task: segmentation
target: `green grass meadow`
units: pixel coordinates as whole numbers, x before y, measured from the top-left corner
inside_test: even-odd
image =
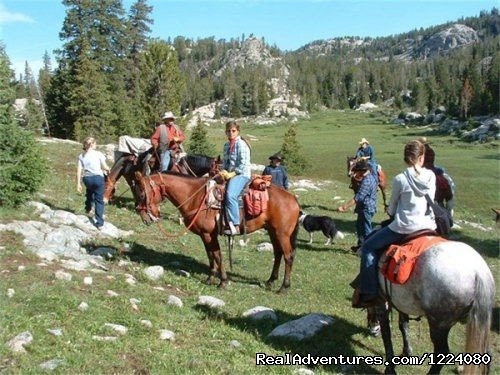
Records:
[[[385,170],[390,180],[405,167],[401,156],[405,142],[420,136],[427,136],[436,152],[436,164],[444,166],[457,184],[455,218],[462,228],[453,230],[452,238],[470,244],[484,257],[499,283],[499,233],[491,208],[499,208],[499,155],[498,142],[487,144],[467,144],[454,137],[438,135],[431,127],[407,128],[389,124],[390,117],[382,113],[367,114],[348,111],[327,111],[299,123],[298,139],[312,166],[299,177],[321,184],[321,190],[297,191],[299,203],[310,214],[331,216],[346,237],[327,247],[321,233],[316,233],[314,244],[308,245],[308,234],[299,230],[297,255],[293,266],[291,291],[283,295],[275,293],[282,281],[283,267],[274,291],[265,290],[264,283],[270,276],[273,259],[272,253],[255,251],[256,244],[269,240],[265,233],[251,234],[248,248],[235,247],[233,272],[229,272],[231,282],[225,292],[204,284],[208,271],[208,261],[200,239],[191,234],[175,239],[165,238],[156,226],[145,227],[133,209],[135,204],[124,180],[117,185],[117,204],[106,206],[106,219],[121,229],[135,231],[132,236],[119,240],[101,240],[88,245],[130,246],[131,251],[107,263],[109,271],[100,273],[70,271],[74,279],[69,282],[57,281],[53,275],[60,265],[38,266],[40,260],[24,248],[22,237],[10,232],[0,232],[0,312],[0,372],[7,374],[31,374],[44,373],[38,364],[57,357],[66,361],[51,373],[59,374],[292,374],[298,366],[255,366],[256,353],[275,355],[293,353],[335,356],[384,355],[382,339],[368,336],[365,311],[352,309],[350,301],[352,290],[348,285],[357,272],[360,259],[349,250],[355,242],[355,213],[336,213],[337,206],[352,197],[346,174],[346,156],[354,154],[360,138],[365,137],[374,145],[377,160]],[[49,143],[42,147],[50,161],[51,174],[36,200],[48,204],[53,208],[84,214],[84,197],[76,193],[76,159],[82,148],[75,144]],[[268,340],[267,335],[276,326],[269,322],[254,323],[240,316],[244,311],[259,305],[275,309],[280,324],[313,313],[323,313],[333,317],[335,322],[312,339],[302,342]],[[258,126],[243,124],[242,134],[259,140],[252,142],[252,163],[267,164],[269,156],[279,150],[288,125]],[[427,322],[423,320],[411,322],[411,339],[415,356],[432,351]],[[383,373],[383,366],[332,366],[311,367],[316,374],[360,374]],[[12,354],[3,344],[22,331],[30,331],[35,339],[24,354]],[[40,220],[29,206],[16,209],[0,208],[0,223],[16,220]],[[497,296],[491,340],[495,372],[500,371],[499,300]],[[104,327],[104,323],[122,324],[130,329],[115,342],[100,342],[92,339],[92,335],[115,335]],[[196,307],[199,295],[210,295],[224,300],[226,305],[216,312]],[[451,350],[458,354],[464,350],[464,326],[459,324],[452,329],[449,340]],[[143,277],[142,270],[149,265],[162,265],[166,272],[159,281],[153,282]],[[223,126],[211,126],[208,135],[220,151],[225,140]],[[401,338],[397,326],[397,314],[393,314],[393,339],[396,355],[402,351]],[[396,370],[403,375],[427,373],[428,367],[400,366]],[[178,232],[183,229],[176,220],[163,219],[162,224],[167,231]],[[174,342],[160,340],[157,329],[168,329],[176,333]],[[170,294],[180,297],[185,305],[181,308],[166,304]],[[166,202],[162,208],[164,216],[174,218],[176,209]],[[137,280],[135,287],[125,283],[125,274],[132,274]],[[375,217],[376,222],[385,219],[379,194],[379,212]],[[55,328],[63,329],[63,336],[56,337],[46,331]],[[225,264],[229,267],[225,240],[221,239]],[[89,311],[81,312],[77,308],[83,300],[89,304]],[[130,298],[139,298],[138,312],[131,307]],[[154,328],[147,328],[140,324],[141,319],[150,319]],[[83,284],[84,276],[92,276],[95,282],[89,286]],[[443,373],[456,373],[456,366],[444,366]],[[472,227],[468,222],[480,224],[491,229],[486,231]],[[179,267],[192,275],[186,278],[175,273]],[[107,289],[119,293],[119,297],[107,297]],[[13,298],[6,297],[8,288],[16,289]],[[239,340],[240,347],[231,347],[230,340]],[[119,265],[119,260],[130,260],[129,265]],[[27,267],[19,272],[19,265]]]

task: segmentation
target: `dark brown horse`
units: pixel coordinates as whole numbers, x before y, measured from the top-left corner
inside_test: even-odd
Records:
[[[200,236],[205,248],[209,260],[210,274],[207,280],[207,284],[213,284],[217,275],[220,279],[219,288],[226,288],[228,279],[224,266],[218,239],[219,233],[217,219],[220,210],[207,207],[205,200],[209,178],[197,178],[170,172],[143,177],[137,173],[141,198],[138,209],[141,213],[141,217],[148,217],[153,220],[160,217],[160,204],[165,198],[177,207],[184,219],[184,222],[189,230]],[[299,227],[298,223],[300,208],[294,195],[276,186],[270,186],[269,191],[269,202],[267,210],[256,217],[247,217],[245,225],[248,234],[264,227],[267,229],[274,249],[274,264],[271,275],[266,284],[269,289],[278,278],[281,259],[284,258],[285,267],[284,280],[279,292],[285,292],[290,286],[290,279],[295,252],[295,243]]]
[[[159,156],[148,151],[137,156],[129,154],[125,154],[118,159],[112,167],[106,179],[104,195],[104,202],[107,203],[113,198],[117,181],[123,176],[127,182],[134,196],[136,207],[139,203],[139,192],[137,188],[136,172],[141,172],[142,175],[148,175],[152,172],[157,172],[159,169]],[[185,155],[172,162],[171,170],[185,174],[200,177],[215,169],[219,159],[203,155]]]
[[[348,175],[351,179],[350,188],[356,193],[359,189],[359,182],[354,177],[352,170],[357,163],[362,159],[358,158],[352,157],[347,157],[347,167]],[[382,194],[384,209],[388,208],[386,197],[387,178],[384,171],[380,168],[378,172],[378,186]]]

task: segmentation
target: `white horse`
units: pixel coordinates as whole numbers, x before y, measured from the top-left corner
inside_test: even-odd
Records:
[[[480,362],[478,355],[487,357],[489,342],[489,336],[495,292],[495,284],[491,271],[482,257],[471,246],[460,242],[448,241],[431,246],[416,262],[415,267],[407,283],[402,285],[390,284],[379,272],[379,283],[382,291],[386,298],[402,315],[425,316],[429,322],[431,340],[434,346],[434,361],[428,374],[439,374],[444,362],[450,358],[445,356],[449,353],[448,336],[450,330],[458,321],[466,323],[466,340],[464,353],[477,354],[474,358],[476,364]],[[380,322],[387,360],[390,364],[386,368],[385,373],[395,374],[395,368],[391,361],[394,356],[390,330],[388,308],[384,305],[375,308]],[[411,351],[405,332],[403,332],[404,346],[403,354],[408,355]],[[475,368],[468,364],[464,368],[464,374],[472,374]],[[488,372],[488,366],[479,366],[482,374]],[[383,265],[385,256],[383,256],[378,265]]]

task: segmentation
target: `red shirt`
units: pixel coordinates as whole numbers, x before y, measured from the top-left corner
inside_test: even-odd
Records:
[[[157,126],[154,133],[151,138],[151,143],[154,148],[157,148],[164,145],[160,145],[161,127],[165,125],[167,132],[167,138],[169,142],[167,149],[170,149],[178,143],[185,141],[185,136],[183,132],[174,124],[167,125],[162,123],[161,125]],[[178,137],[179,141],[175,142],[173,140],[174,137]]]

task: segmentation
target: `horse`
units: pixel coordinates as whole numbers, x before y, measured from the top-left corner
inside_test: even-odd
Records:
[[[452,241],[445,241],[432,246],[418,258],[408,281],[401,285],[388,283],[380,271],[378,276],[380,288],[384,297],[396,310],[405,315],[400,316],[400,327],[403,333],[404,346],[403,355],[411,355],[411,347],[408,342],[407,326],[408,316],[426,316],[429,325],[431,338],[434,348],[433,354],[424,353],[430,365],[429,374],[438,374],[446,362],[457,363],[449,357],[448,336],[451,328],[458,322],[466,322],[466,335],[465,350],[462,356],[465,374],[473,373],[474,365],[484,364],[479,368],[484,374],[488,369],[486,365],[491,359],[488,354],[489,336],[495,292],[495,284],[492,273],[484,260],[475,249],[464,243]],[[389,304],[383,304],[375,307],[377,317],[380,322],[382,335],[386,356],[386,374],[395,374],[395,366],[389,319]],[[385,255],[379,260],[379,269],[381,269],[385,261]]]
[[[354,177],[352,170],[358,161],[362,160],[360,158],[352,157],[347,156],[347,169],[348,175],[351,179],[350,185],[349,187],[356,193],[359,189],[360,183]],[[386,195],[387,179],[386,175],[382,168],[381,168],[379,164],[378,177],[378,186],[382,194],[384,208],[386,209],[388,207],[386,199]]]
[[[220,213],[219,209],[207,207],[206,200],[208,193],[207,186],[212,178],[198,178],[173,172],[162,173],[144,177],[137,171],[137,177],[141,194],[139,209],[142,217],[149,217],[153,220],[160,218],[160,210],[159,205],[165,198],[175,205],[183,216],[186,227],[201,238],[208,257],[210,272],[206,284],[214,284],[217,273],[220,280],[218,287],[223,289],[227,286],[228,278],[224,267],[218,238],[219,234],[218,222],[217,218]],[[272,184],[268,189],[269,201],[267,210],[255,217],[247,217],[245,225],[240,225],[249,233],[265,227],[270,237],[274,251],[274,263],[271,275],[266,284],[268,289],[272,288],[274,281],[278,279],[281,260],[283,257],[285,266],[284,279],[279,292],[286,292],[290,287],[290,280],[295,251],[297,234],[299,229],[299,216],[300,208],[295,196],[289,192]]]
[[[153,154],[149,151],[141,154],[137,157],[131,154],[127,154],[123,155],[115,162],[106,178],[104,196],[104,202],[107,203],[114,197],[116,182],[123,176],[127,182],[134,196],[136,207],[139,203],[139,194],[137,190],[137,181],[135,176],[135,172],[139,171],[144,175],[149,175],[151,171],[158,171],[160,167],[159,159],[158,155]],[[200,177],[215,169],[216,164],[221,157],[215,158],[203,155],[191,155],[187,154],[172,162],[171,170]]]

